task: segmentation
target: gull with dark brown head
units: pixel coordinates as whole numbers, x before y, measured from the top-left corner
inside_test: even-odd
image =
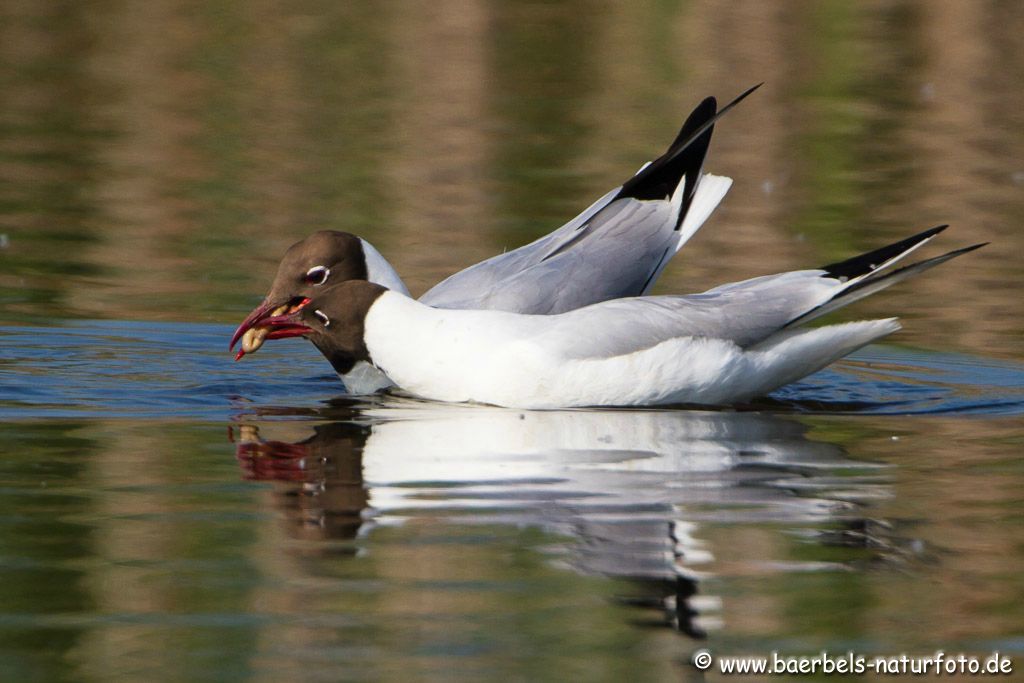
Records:
[[[613,189],[564,226],[531,243],[476,264],[447,278],[419,298],[427,306],[445,309],[483,309],[525,314],[559,314],[603,301],[647,294],[669,261],[716,209],[731,185],[731,179],[702,172],[715,121],[759,86],[753,87],[719,110],[715,98],[708,97],[695,108],[664,155],[645,165],[621,186]],[[375,283],[396,293],[409,294],[396,271],[368,241],[344,232],[320,231],[293,245],[284,256],[270,290],[262,303],[237,328],[230,345],[242,342],[238,358],[258,350],[267,336],[266,319],[297,311],[335,284],[351,280]],[[334,365],[352,393],[367,393],[390,384],[384,375],[359,361]]]
[[[696,295],[635,297],[602,302],[556,315],[532,315],[502,311],[434,308],[372,282],[354,280],[338,283],[312,298],[305,306],[261,321],[268,339],[305,336],[341,371],[360,362],[372,364],[405,390],[423,398],[453,402],[473,402],[528,409],[546,409],[591,406],[645,406],[671,404],[726,405],[761,396],[819,370],[836,360],[899,329],[895,318],[807,328],[805,323],[983,245],[960,249],[898,269],[892,266],[947,227],[938,226],[886,247],[821,268],[770,275],[729,284]]]

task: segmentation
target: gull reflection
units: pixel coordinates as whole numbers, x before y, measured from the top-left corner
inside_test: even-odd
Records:
[[[805,426],[798,421],[754,413],[654,410],[518,411],[479,406],[434,404],[390,398],[378,404],[348,411],[344,420],[317,424],[309,436],[309,423],[265,422],[262,431],[307,430],[302,439],[267,441],[256,422],[240,422],[237,455],[247,477],[278,482],[274,496],[296,538],[347,541],[372,534],[373,527],[424,515],[461,524],[501,524],[538,527],[573,540],[549,549],[552,561],[580,572],[627,579],[642,589],[626,601],[665,610],[665,618],[681,631],[696,636],[717,625],[717,598],[698,595],[698,584],[712,573],[715,551],[701,536],[701,524],[780,523],[829,526],[814,541],[827,544],[878,543],[861,531],[886,527],[884,522],[865,518],[868,503],[889,493],[880,465],[849,459],[838,445],[807,439]],[[751,556],[748,563],[771,571],[815,569],[811,564],[784,566]],[[352,554],[373,545],[359,541],[345,546]]]

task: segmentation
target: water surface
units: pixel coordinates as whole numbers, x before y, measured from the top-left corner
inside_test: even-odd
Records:
[[[919,650],[1020,651],[1020,559],[1022,366],[994,359],[877,347],[741,410],[613,410],[529,411],[437,404],[399,397],[349,398],[312,347],[300,342],[273,344],[240,364],[223,351],[230,326],[82,321],[55,327],[9,327],[0,332],[4,440],[0,635],[6,676],[22,681],[97,678],[254,679],[423,678],[505,676],[524,678],[689,676],[688,652],[701,645],[718,652]]]

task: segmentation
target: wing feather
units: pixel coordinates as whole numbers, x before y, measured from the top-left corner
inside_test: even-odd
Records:
[[[518,249],[494,257],[450,276],[420,297],[421,302],[439,308],[491,308],[522,313],[559,313],[615,297],[638,296],[647,291],[672,257],[699,228],[723,198],[732,182],[728,178],[701,174],[716,120],[760,86],[752,87],[718,111],[715,98],[707,98],[695,108],[664,155],[645,165],[621,186],[608,193],[558,230]],[[557,288],[545,291],[539,287],[541,283]]]
[[[744,349],[789,337],[798,326],[985,245],[980,244],[958,249],[893,271],[888,268],[936,234],[938,230],[932,230],[845,262],[820,269],[787,272],[727,284],[696,295],[644,297],[615,300],[589,306],[558,317],[558,324],[544,330],[537,340],[547,347],[563,349],[565,359],[599,359],[638,352],[677,337],[697,337],[726,340]]]

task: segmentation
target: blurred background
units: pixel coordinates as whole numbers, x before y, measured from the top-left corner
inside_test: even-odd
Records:
[[[2,0],[0,18],[0,679],[21,681],[138,680],[704,680],[687,662],[694,647],[737,653],[1005,651],[1024,663],[1023,530],[1024,360],[1024,3],[1008,0],[672,0],[355,2]],[[664,273],[656,292],[699,291],[724,282],[843,259],[940,223],[953,224],[923,256],[986,240],[992,245],[839,313],[838,319],[900,315],[904,332],[748,411],[515,412],[347,399],[324,361],[305,343],[276,343],[236,366],[225,348],[231,330],[264,295],[285,248],[318,228],[348,230],[374,242],[418,294],[448,274],[555,229],[664,150],[693,106],[709,94],[724,102],[761,80],[765,85],[717,124],[706,170],[736,179],[722,206]]]
[[[1024,205],[1024,6],[1009,1],[729,2],[289,2],[46,2],[7,0],[0,9],[0,280],[3,318],[14,323],[84,318],[235,322],[263,295],[284,248],[316,229],[331,228],[360,233],[384,252],[417,294],[453,271],[553,230],[663,150],[690,109],[707,94],[725,101],[757,81],[766,85],[718,125],[706,169],[737,180],[724,205],[663,277],[658,292],[682,292],[783,269],[821,265],[942,222],[954,225],[936,250],[986,240],[994,246],[856,309],[854,316],[901,314],[909,323],[899,342],[1020,358],[1024,299],[1020,292]]]

